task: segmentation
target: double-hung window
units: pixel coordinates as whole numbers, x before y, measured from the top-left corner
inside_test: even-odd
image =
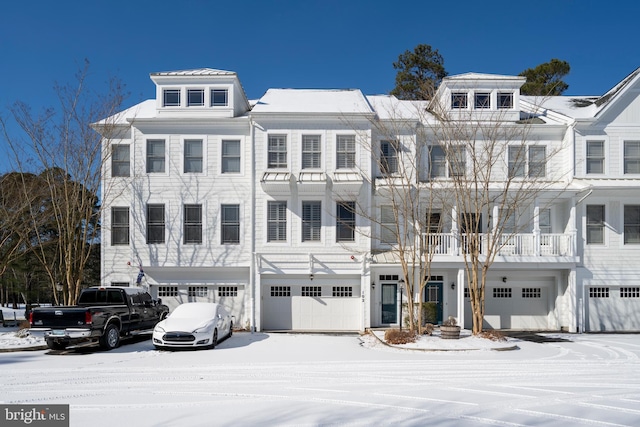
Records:
[[[204,106],[204,90],[202,89],[188,89],[187,92],[187,106]]]
[[[434,145],[429,147],[429,174],[430,178],[446,177],[446,157],[442,146],[438,145]]]
[[[211,97],[210,103],[212,107],[228,106],[228,89],[212,89],[210,93],[210,99]]]
[[[268,168],[287,168],[287,140],[286,135],[269,135],[268,140]]]
[[[240,207],[236,204],[222,205],[221,206],[221,244],[238,244],[240,241]]]
[[[185,139],[184,142],[184,173],[203,173],[203,141],[200,139]]]
[[[380,166],[381,172],[385,175],[389,175],[394,174],[398,172],[398,141],[385,141],[380,141]]]
[[[466,172],[466,148],[463,146],[451,146],[451,152],[449,158],[449,172],[451,177],[464,177]]]
[[[604,244],[605,205],[586,205],[586,240],[587,244]]]
[[[356,154],[355,135],[337,135],[336,140],[336,169],[351,169],[356,167]]]
[[[510,145],[508,148],[508,166],[509,178],[518,177],[520,178],[525,176],[526,160],[526,147],[523,145]]]
[[[287,238],[287,201],[269,201],[267,208],[267,241],[272,242],[286,242]]]
[[[528,178],[541,178],[546,176],[546,147],[542,146],[529,146],[528,173]]]
[[[147,173],[165,173],[165,140],[157,139],[151,139],[147,141],[146,169]]]
[[[165,107],[176,106],[180,106],[181,102],[180,101],[180,89],[165,89],[163,92],[163,106]]]
[[[302,204],[302,242],[311,241],[321,241],[321,201],[304,201]]]
[[[337,242],[351,242],[355,241],[355,227],[356,223],[355,210],[355,202],[337,202],[336,223],[336,234]]]
[[[129,245],[129,207],[111,207],[111,221],[112,225],[111,230],[111,246],[120,245]]]
[[[397,243],[397,232],[396,234],[397,225],[395,216],[394,211],[394,207],[390,205],[385,205],[380,207],[380,239],[381,243],[386,244],[393,244]]]
[[[604,141],[586,141],[586,174],[604,174],[604,163],[605,159],[604,150]]]
[[[624,141],[624,174],[640,174],[640,141]]]
[[[185,244],[198,244],[202,243],[202,205],[198,204],[186,204],[184,207],[184,232],[183,230]]]
[[[624,244],[640,244],[640,205],[624,205]]]
[[[147,244],[152,244],[165,243],[165,204],[147,204]]]
[[[222,149],[221,172],[224,173],[241,173],[241,159],[240,140],[222,140]]]
[[[321,168],[321,139],[320,135],[302,135],[302,169]]]
[[[111,161],[112,177],[126,177],[130,176],[130,146],[127,144],[112,145],[112,157]]]

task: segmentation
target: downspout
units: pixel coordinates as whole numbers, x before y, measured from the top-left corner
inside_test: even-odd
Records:
[[[255,206],[256,200],[255,179],[256,175],[255,158],[254,124],[254,123],[250,116],[249,120],[250,124],[250,132],[249,139],[251,146],[250,164],[251,168],[251,181],[250,226],[250,251],[251,255],[250,268],[250,280],[249,284],[250,300],[250,332],[253,333],[256,329],[256,305],[255,296],[256,292],[255,288],[256,282],[255,278],[256,266],[255,241]]]

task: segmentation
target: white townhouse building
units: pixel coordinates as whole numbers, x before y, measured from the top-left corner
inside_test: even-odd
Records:
[[[426,150],[413,186],[446,185],[455,169],[439,147],[434,133],[439,121],[425,103],[398,100],[391,96],[365,96],[358,90],[269,89],[260,99],[248,102],[236,73],[221,70],[200,69],[151,74],[157,96],[95,125],[104,138],[102,285],[141,284],[172,307],[187,301],[217,301],[231,308],[236,326],[260,330],[361,331],[369,327],[398,326],[402,300],[408,298],[435,303],[439,322],[451,315],[469,329],[471,321],[463,255],[464,232],[456,205],[448,205],[445,211],[429,211],[438,228],[421,230],[425,247],[434,246],[428,286],[421,295],[402,295],[401,270],[394,252],[394,242],[382,226],[390,217],[384,186],[393,184],[393,176],[404,158],[420,158],[418,150]],[[523,163],[514,169],[509,148],[501,162],[503,174],[514,173],[523,180],[533,176],[545,182],[545,187],[508,226],[513,230],[491,267],[487,283],[485,327],[499,329],[590,331],[640,331],[640,71],[636,71],[602,97],[521,97],[522,77],[470,73],[445,78],[435,98],[453,121],[464,126],[497,120],[500,126],[527,126]],[[497,206],[470,213],[490,227],[498,215]],[[398,129],[391,137],[379,129]],[[465,152],[460,157],[467,163],[473,161]]]

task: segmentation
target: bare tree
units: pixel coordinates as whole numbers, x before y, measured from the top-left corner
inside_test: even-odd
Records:
[[[77,73],[75,84],[54,87],[60,103],[58,107],[45,110],[42,114],[34,114],[26,103],[18,102],[11,108],[13,118],[25,135],[21,137],[9,135],[7,123],[3,121],[2,125],[17,167],[22,172],[38,170],[51,212],[49,226],[53,230],[43,230],[40,219],[32,212],[30,224],[33,235],[29,242],[48,275],[57,302],[56,288],[61,285],[64,303],[75,302],[83,285],[85,268],[94,248],[99,241],[100,191],[104,194],[109,189],[101,188],[103,164],[110,156],[103,156],[103,138],[109,139],[116,128],[117,112],[126,96],[124,88],[118,79],[110,79],[106,93],[98,93],[90,90],[88,85],[89,65],[86,61],[84,67]],[[101,122],[103,137],[94,131],[90,125],[106,117],[112,118]],[[30,189],[25,185],[22,190],[27,193]]]

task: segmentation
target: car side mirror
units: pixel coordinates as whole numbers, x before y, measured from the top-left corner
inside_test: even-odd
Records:
[[[162,299],[160,298],[157,299],[157,303],[158,305],[162,304]]]

